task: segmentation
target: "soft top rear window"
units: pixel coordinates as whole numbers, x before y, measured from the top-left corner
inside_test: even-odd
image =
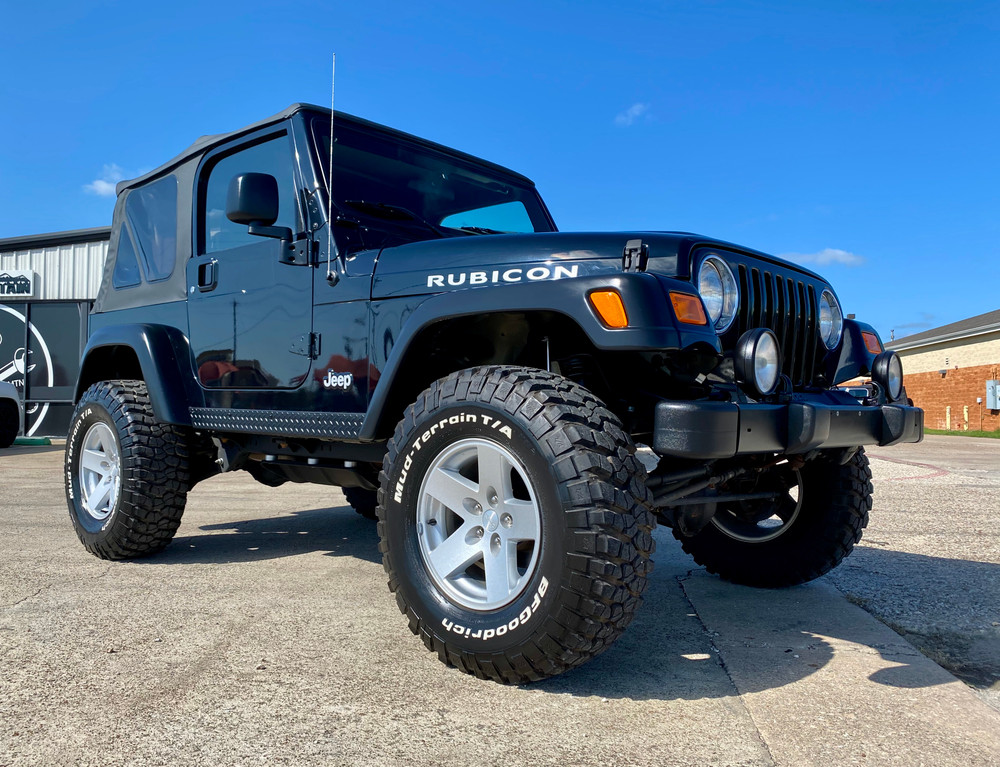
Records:
[[[125,211],[127,219],[135,236],[137,246],[147,280],[151,282],[166,279],[172,274],[176,260],[177,210],[177,181],[173,175],[168,175],[153,182],[131,190],[126,200]]]

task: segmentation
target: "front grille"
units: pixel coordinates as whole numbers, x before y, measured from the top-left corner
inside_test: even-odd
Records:
[[[733,344],[747,330],[762,327],[771,329],[777,336],[783,356],[783,371],[796,387],[814,384],[822,359],[819,348],[818,298],[816,286],[806,281],[750,264],[730,262],[738,280],[740,292],[740,307],[734,326],[726,335]]]

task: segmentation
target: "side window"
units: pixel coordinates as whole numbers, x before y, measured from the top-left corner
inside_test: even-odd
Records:
[[[127,225],[123,222],[119,237],[115,263],[112,279],[113,286],[117,289],[135,286],[140,283],[140,272],[135,252]]]
[[[296,204],[296,190],[293,171],[294,163],[287,135],[282,135],[223,157],[210,167],[207,184],[203,188],[204,213],[201,222],[201,253],[209,253],[261,242],[262,238],[248,234],[246,225],[235,224],[226,218],[226,200],[230,181],[234,176],[250,172],[266,173],[275,177],[279,191],[279,214],[275,225],[290,227],[294,233],[301,230]]]
[[[176,260],[177,202],[177,182],[175,177],[170,175],[131,191],[126,201],[125,212],[135,238],[146,276],[150,282],[167,279],[173,271]]]

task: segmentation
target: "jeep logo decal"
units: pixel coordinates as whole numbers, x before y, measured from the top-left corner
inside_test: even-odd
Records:
[[[530,268],[509,268],[504,270],[480,271],[472,271],[443,274],[431,274],[427,276],[427,287],[459,287],[465,285],[474,286],[478,285],[508,283],[516,283],[524,281],[540,281],[552,279],[573,278],[578,276],[579,264],[568,266],[557,265],[553,267],[545,266],[538,266]]]
[[[353,383],[353,375],[350,373],[338,373],[331,368],[328,371],[322,382],[324,387],[328,389],[343,390],[349,390]]]

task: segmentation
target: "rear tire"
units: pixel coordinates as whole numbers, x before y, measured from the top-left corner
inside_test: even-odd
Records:
[[[675,529],[674,534],[686,552],[709,571],[735,583],[760,587],[786,587],[810,581],[832,570],[853,550],[868,522],[872,501],[871,471],[864,449],[860,449],[845,466],[822,457],[809,462],[798,471],[795,492],[767,508],[749,508],[747,502],[735,503],[727,508],[720,506],[712,520],[693,537],[685,537]],[[766,526],[769,521],[775,521],[775,527]]]
[[[19,429],[19,411],[18,407],[15,403],[8,400],[0,400],[0,448],[5,448],[11,446],[17,437]]]
[[[373,521],[377,520],[377,508],[378,504],[377,491],[354,487],[352,488],[343,488],[342,491],[347,501],[354,509],[359,514],[363,517]]]
[[[624,631],[641,603],[651,565],[654,520],[644,467],[636,458],[634,445],[616,417],[591,393],[565,378],[537,369],[492,366],[461,371],[435,382],[407,409],[390,442],[380,478],[378,532],[389,584],[413,632],[445,663],[480,677],[512,684],[544,679],[578,665],[601,653]]]
[[[186,432],[176,426],[155,422],[145,382],[132,380],[97,382],[84,393],[74,413],[66,443],[65,476],[69,512],[75,531],[87,550],[100,558],[115,560],[146,556],[159,551],[169,544],[180,523],[190,485],[188,441]]]

